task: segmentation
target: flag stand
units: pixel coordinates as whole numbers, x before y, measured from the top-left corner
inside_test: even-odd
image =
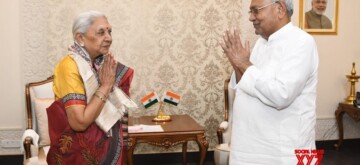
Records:
[[[163,101],[160,101],[160,104],[157,115],[156,117],[151,120],[154,122],[170,122],[171,120],[171,118],[168,114],[167,116],[164,110],[163,109],[163,105],[164,107]]]

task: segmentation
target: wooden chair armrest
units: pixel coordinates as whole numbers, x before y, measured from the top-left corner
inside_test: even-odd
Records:
[[[226,129],[220,127],[217,129],[218,143],[218,144],[222,144],[223,142],[223,133],[225,130]]]
[[[33,139],[30,137],[26,137],[24,141],[23,142],[25,154],[25,159],[27,159],[31,158],[31,146],[33,143]]]

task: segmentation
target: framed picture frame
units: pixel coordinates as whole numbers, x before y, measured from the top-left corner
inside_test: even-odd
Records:
[[[307,32],[311,34],[324,34],[335,35],[337,34],[338,24],[338,0],[300,0],[299,3],[300,9],[299,20],[299,24],[302,29]]]

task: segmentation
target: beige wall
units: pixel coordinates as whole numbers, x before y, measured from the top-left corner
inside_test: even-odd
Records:
[[[0,18],[1,22],[0,31],[0,49],[2,52],[2,60],[0,60],[0,71],[1,75],[0,79],[1,83],[0,88],[0,105],[1,109],[0,114],[0,129],[23,129],[24,101],[24,90],[23,83],[24,85],[23,72],[21,51],[22,47],[21,40],[22,38],[20,29],[21,21],[20,0],[16,0],[12,1],[8,0],[4,0],[0,2],[0,12],[1,10]]]
[[[52,46],[59,43],[63,46],[68,44],[71,37],[68,32],[62,39],[58,39],[60,34],[49,33],[57,30],[56,27],[63,26],[59,28],[69,28],[58,22],[72,22],[68,18],[73,17],[80,9],[69,10],[65,8],[56,8],[52,10],[63,13],[65,20],[61,20],[54,19],[52,13],[39,11],[44,9],[40,7],[33,10],[38,12],[34,14],[28,9],[24,9],[21,4],[30,2],[17,0],[11,1],[0,1],[0,17],[2,22],[0,28],[0,47],[2,51],[3,60],[0,61],[1,83],[0,107],[2,108],[0,112],[0,140],[1,138],[1,130],[12,129],[24,129],[24,85],[28,82],[43,79],[53,71],[49,68],[56,59],[63,54],[54,52],[53,50],[64,51]],[[358,73],[360,73],[360,35],[359,31],[360,27],[360,19],[352,19],[359,17],[360,13],[356,6],[360,6],[360,1],[339,1],[339,22],[337,35],[313,35],[318,45],[320,59],[317,114],[319,118],[317,139],[332,139],[336,138],[336,127],[334,127],[334,112],[337,106],[338,102],[343,100],[349,93],[349,84],[344,76],[350,73],[352,62],[356,62]],[[133,63],[132,58],[139,61],[138,57],[131,57],[130,54],[137,55],[143,53],[160,53],[148,51],[157,43],[151,43],[151,39],[160,39],[154,34],[143,37],[138,35],[138,41],[149,42],[148,47],[141,47],[143,43],[130,45],[124,45],[126,49],[119,48],[115,51],[126,53],[125,57],[117,57],[121,60],[126,62],[137,69],[134,88],[132,91],[136,100],[143,96],[152,88],[157,90],[161,90],[162,86],[151,82],[143,87],[141,83],[146,80],[140,76],[145,76],[147,72],[143,70],[144,66],[149,69],[147,62],[152,62],[145,59],[146,62],[140,62]],[[35,52],[29,53],[30,50],[23,50],[26,44],[38,49],[37,44],[28,37],[31,31],[26,31],[30,26],[24,24],[31,16],[36,17],[40,12],[50,18],[48,27],[50,31],[39,26],[33,25],[38,31],[32,33],[43,35],[51,35],[56,39],[53,41],[39,41],[46,44],[45,47],[48,51],[45,59],[42,59],[40,54],[36,57],[31,57]],[[153,25],[151,17],[147,15],[152,13],[140,13],[135,11],[145,10],[147,6],[156,7],[149,4],[144,4],[139,6],[127,6],[134,7],[134,11],[128,11],[128,15],[122,18],[116,18],[116,14],[109,15],[110,19],[119,27],[123,25],[118,23],[125,22],[132,17],[142,17],[136,25]],[[221,119],[221,115],[216,111],[221,111],[221,100],[214,105],[210,105],[209,109],[214,109],[214,112],[205,112],[202,109],[197,112],[175,111],[170,113],[189,113],[193,116],[204,115],[198,112],[204,112],[205,118],[198,118],[199,122],[203,125],[216,125]],[[221,80],[229,73],[229,66],[224,58],[220,56],[216,58],[210,56],[206,59],[210,66],[225,66],[225,68],[220,68]],[[354,126],[346,130],[345,138],[359,138],[358,129],[357,124],[351,121],[346,122]],[[177,67],[171,68],[173,65],[176,66],[169,57],[164,57],[170,65],[163,68],[170,67],[175,73],[179,74],[178,69],[192,68],[185,63]],[[298,1],[295,1],[295,13],[292,20],[294,24],[298,25]],[[131,38],[131,35],[136,35],[133,31],[129,30],[128,32],[124,31],[117,38]],[[222,83],[219,79],[216,84],[215,95],[222,96],[221,89]],[[185,95],[192,91],[202,91],[199,89],[195,89],[185,86],[186,90],[180,91]],[[240,22],[241,26],[250,27],[245,15]],[[193,36],[196,44],[202,44],[203,36]],[[77,6],[85,6],[83,9],[94,7],[95,6],[86,6],[86,1],[78,1]],[[253,42],[251,29],[242,32]],[[214,131],[210,130],[211,136],[212,144],[216,143]],[[26,68],[32,65],[38,65],[47,66],[43,68]],[[207,4],[207,8],[214,6],[216,1],[206,1],[213,4]],[[207,82],[208,79],[201,76],[203,74],[198,74],[198,78]],[[42,23],[43,15],[33,20]],[[99,5],[99,9],[107,9],[106,5]],[[57,6],[47,1],[44,5]],[[199,52],[204,52],[205,48],[200,46]],[[169,89],[180,89],[175,86],[169,86]],[[205,106],[206,102],[198,100],[199,103]],[[195,95],[195,99],[198,99],[204,95]],[[246,13],[248,6],[241,7]],[[209,65],[203,65],[199,70],[206,68]],[[150,78],[149,81],[154,81],[161,80]],[[248,2],[243,1],[240,3],[248,5]],[[117,12],[115,8],[108,12]],[[180,111],[188,107],[179,107]],[[328,134],[330,129],[332,135],[323,135]],[[177,46],[174,50],[182,49]],[[130,1],[124,4],[131,5]],[[356,88],[360,90],[359,83]],[[193,107],[200,109],[205,107]],[[150,3],[153,1],[142,1]],[[202,21],[200,18],[195,21]],[[228,9],[218,9],[226,11]],[[117,44],[127,44],[125,42]],[[200,84],[193,83],[195,86]],[[156,50],[160,48],[155,46]],[[25,30],[26,34],[22,34]]]
[[[344,101],[342,100],[350,94],[350,86],[345,76],[346,75],[350,74],[352,66],[352,62],[356,63],[357,74],[360,75],[360,31],[359,33],[360,25],[360,19],[351,19],[351,18],[360,16],[360,11],[355,8],[360,5],[360,1],[339,0],[339,12],[338,35],[322,36],[318,35],[314,36],[317,42],[320,56],[320,62],[318,94],[318,117],[323,118],[330,118],[334,117],[334,109],[336,108],[339,101]],[[360,83],[358,83],[356,89],[360,91]]]

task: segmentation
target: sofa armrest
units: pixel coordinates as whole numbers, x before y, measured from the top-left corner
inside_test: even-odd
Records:
[[[218,144],[222,144],[223,142],[223,135],[224,129],[219,127],[217,131],[218,140]]]
[[[37,156],[33,156],[27,159],[24,159],[23,164],[24,165],[47,165],[47,161],[46,160],[47,154],[49,150],[50,146],[46,146],[42,147],[39,147],[38,150],[38,154]]]
[[[23,142],[23,144],[25,155],[25,159],[30,159],[28,158],[32,157],[31,152],[31,146],[33,143],[33,142],[32,138],[28,136],[27,138],[26,136]]]
[[[217,131],[218,141],[219,144],[222,144],[223,142],[223,134],[226,130],[228,127],[228,123],[227,121],[223,121],[220,125]]]
[[[228,121],[223,121],[220,125],[219,127],[224,129],[225,131],[227,129],[229,124]]]
[[[30,157],[37,156],[37,153],[32,153],[32,151],[36,150],[37,152],[39,145],[38,147],[39,135],[32,129],[26,129],[22,137],[23,146],[21,148],[22,152],[26,153],[25,154],[25,159],[32,158]]]

